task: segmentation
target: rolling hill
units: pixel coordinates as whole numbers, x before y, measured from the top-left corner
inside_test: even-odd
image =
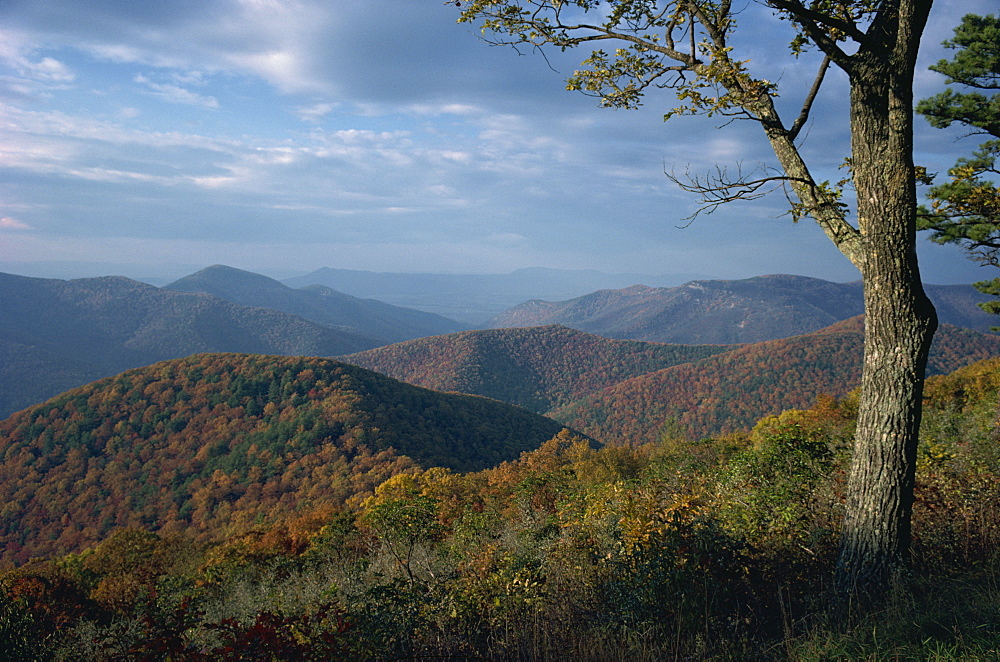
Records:
[[[750,428],[758,419],[789,409],[810,407],[819,395],[843,396],[860,384],[863,347],[863,318],[859,316],[810,334],[748,345],[722,354],[630,379],[549,413],[552,417],[605,443],[639,444],[657,440],[665,426],[682,430],[696,438]],[[979,360],[1000,355],[1000,337],[942,324],[932,345],[927,374],[946,374]]]
[[[639,443],[655,440],[664,424],[678,425],[695,436],[708,436],[749,427],[763,416],[812,405],[818,394],[841,396],[859,384],[863,343],[863,317],[858,316],[809,334],[739,346],[701,345],[692,346],[613,340],[557,326],[472,331],[386,346],[340,358],[347,361],[424,387],[489,396],[547,415],[606,443]],[[933,345],[927,374],[944,374],[984,358],[1000,355],[1000,337],[942,324]]]
[[[211,294],[225,300],[242,305],[266,308],[292,314],[322,325],[353,332],[379,339],[379,344],[387,344],[427,336],[451,333],[466,329],[467,325],[427,312],[395,306],[371,299],[362,299],[342,293],[322,285],[310,285],[296,290],[265,276],[221,265],[214,265],[167,285],[162,289],[180,292]]]
[[[165,290],[122,277],[109,277],[63,281],[0,274],[0,418],[65,390],[134,367],[200,352],[222,351],[271,354],[332,356],[375,347],[383,341],[356,332],[326,327],[283,312],[240,305],[205,294],[192,294]]]
[[[484,328],[503,328],[560,324],[586,332],[613,338],[688,344],[726,344],[759,342],[811,332],[864,312],[861,283],[837,283],[799,276],[773,275],[733,281],[719,280],[693,281],[679,287],[657,288],[640,285],[618,290],[604,290],[566,301],[527,301],[486,322]],[[926,285],[926,290],[937,308],[941,322],[985,332],[998,323],[996,317],[981,310],[976,304],[988,298],[969,286],[948,286]]]
[[[97,542],[113,528],[135,526],[157,531],[182,530],[208,538],[245,525],[323,506],[337,506],[366,495],[389,476],[416,466],[476,470],[515,458],[556,435],[563,427],[554,421],[490,399],[438,392],[411,386],[367,370],[328,359],[229,354],[208,354],[167,361],[122,373],[70,391],[0,422],[0,537],[0,560],[23,561],[32,556],[72,551]]]
[[[470,393],[493,398],[543,413],[630,378],[682,363],[686,363],[730,350],[731,346],[705,345],[674,345],[609,339],[556,325],[537,327],[471,331],[395,344],[341,357],[344,361],[382,373],[405,382],[437,390]]]

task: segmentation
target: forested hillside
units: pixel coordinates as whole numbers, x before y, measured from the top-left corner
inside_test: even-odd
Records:
[[[702,437],[747,428],[761,417],[789,407],[809,407],[820,394],[843,395],[859,384],[863,338],[863,317],[855,317],[806,335],[742,346],[680,345],[612,340],[559,326],[472,331],[386,346],[347,356],[342,359],[419,386],[489,396],[551,416],[606,443],[642,443],[656,440],[664,427]],[[943,324],[934,342],[927,373],[940,375],[975,361],[1000,354],[1000,337]]]
[[[826,598],[842,511],[842,494],[855,414],[853,399],[825,399],[816,407],[760,420],[750,432],[703,440],[674,436],[640,447],[595,447],[567,431],[499,466],[465,474],[436,467],[394,475],[376,487],[374,496],[345,509],[304,507],[246,528],[230,527],[207,545],[193,528],[169,531],[120,528],[85,550],[0,571],[0,646],[14,659],[264,659],[717,659],[722,660],[995,659],[999,630],[996,581],[1000,532],[1000,454],[997,449],[1000,360],[995,358],[928,380],[916,473],[912,593],[870,617],[817,610]]]
[[[0,546],[2,559],[23,561],[31,556],[74,550],[95,542],[116,527],[139,526],[160,531],[185,531],[204,538],[257,521],[271,521],[304,508],[339,507],[370,494],[376,485],[396,473],[417,466],[472,470],[491,466],[537,447],[563,428],[553,421],[487,398],[439,393],[407,385],[364,369],[325,359],[211,353],[159,363],[77,388],[0,422]]]
[[[714,345],[692,346],[613,340],[556,325],[538,327],[472,331],[390,345],[342,357],[346,361],[416,385],[443,391],[455,391],[487,396],[543,413],[632,377],[728,351],[731,347]]]
[[[630,379],[550,413],[552,417],[603,442],[640,444],[658,440],[661,435],[681,433],[697,437],[715,435],[747,428],[764,416],[776,414],[785,409],[810,407],[819,395],[843,396],[860,383],[864,337],[862,317],[856,317],[811,334],[744,346],[722,354]],[[927,374],[944,374],[970,363],[1000,354],[1000,337],[942,324],[934,339]]]
[[[329,328],[283,312],[234,304],[210,295],[172,292],[118,276],[64,281],[0,274],[0,417],[53,396],[65,390],[131,368],[199,352],[220,351],[288,355],[332,356],[374,347],[382,342],[356,332]]]

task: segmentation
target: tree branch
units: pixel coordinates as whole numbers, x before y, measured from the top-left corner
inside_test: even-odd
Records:
[[[812,86],[803,104],[801,111],[789,131],[789,138],[794,141],[797,137],[808,118],[813,104],[821,86],[831,61],[830,56],[825,55]]]
[[[688,167],[682,177],[664,168],[665,176],[686,192],[699,194],[700,198],[697,210],[690,216],[683,219],[690,222],[680,227],[686,227],[701,213],[712,214],[719,206],[738,200],[756,200],[782,187],[784,183],[794,179],[785,175],[775,175],[754,177],[758,173],[765,173],[773,170],[761,164],[756,165],[753,170],[745,174],[742,170],[742,164],[738,162],[736,177],[730,177],[728,170],[725,166],[715,165],[715,173],[703,176],[692,175]]]
[[[838,18],[830,14],[808,8],[796,0],[767,0],[767,4],[778,9],[785,11],[805,26],[809,24],[816,28],[821,25],[841,32],[860,44],[866,44],[869,40],[868,36],[858,28],[854,22]]]
[[[835,18],[813,10],[808,9],[799,2],[790,0],[767,0],[767,4],[773,7],[787,12],[800,24],[809,37],[823,53],[830,57],[833,62],[846,71],[850,71],[851,57],[840,48],[835,39],[831,38],[819,25],[841,31],[860,44],[868,44],[870,40],[867,35],[860,31],[854,23]]]
[[[590,30],[596,34],[569,38],[565,40],[565,44],[573,46],[586,42],[608,40],[619,40],[639,45],[651,51],[660,53],[688,67],[696,65],[699,61],[694,52],[685,53],[670,47],[657,44],[647,39],[626,33],[619,32],[598,26],[586,24],[560,25],[554,26],[560,30]]]

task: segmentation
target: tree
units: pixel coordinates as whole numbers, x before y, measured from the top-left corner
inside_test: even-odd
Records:
[[[918,103],[916,108],[934,127],[943,128],[956,124],[966,127],[974,134],[983,134],[994,137],[980,144],[970,157],[961,158],[949,171],[950,180],[929,190],[932,205],[919,220],[919,228],[932,231],[932,239],[940,243],[954,243],[962,246],[980,263],[1000,268],[1000,186],[990,179],[1000,175],[997,159],[1000,155],[1000,95],[995,94],[1000,87],[1000,20],[992,15],[980,16],[970,14],[963,17],[953,39],[944,42],[945,46],[957,51],[952,59],[940,61],[930,69],[946,76],[948,85],[958,85],[973,91],[957,92],[951,88]],[[975,283],[975,287],[985,294],[1000,296],[1000,278]],[[988,312],[1000,314],[1000,299],[979,304]]]
[[[912,81],[919,42],[932,0],[761,0],[796,29],[790,52],[794,57],[816,47],[824,57],[796,118],[786,123],[775,104],[779,84],[751,74],[730,43],[738,11],[729,0],[457,0],[461,22],[480,23],[485,38],[495,43],[553,46],[565,50],[585,44],[609,44],[609,50],[594,50],[568,81],[568,88],[597,96],[606,107],[635,109],[648,91],[673,89],[680,104],[664,116],[695,113],[743,118],[758,123],[773,148],[780,171],[728,177],[724,168],[713,177],[690,180],[684,186],[701,194],[708,209],[731,200],[756,198],[775,185],[786,187],[795,217],[809,215],[862,274],[866,314],[865,357],[856,436],[837,571],[837,587],[845,593],[863,589],[875,597],[884,594],[896,572],[906,566],[923,377],[930,343],[937,324],[936,314],[921,285],[916,256],[916,172],[912,159]],[[796,143],[831,64],[845,72],[850,88],[851,177],[857,200],[853,224],[839,188],[815,179]]]

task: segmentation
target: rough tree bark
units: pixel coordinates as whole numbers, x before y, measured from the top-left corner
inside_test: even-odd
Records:
[[[852,57],[851,88],[852,167],[857,196],[859,229],[863,246],[857,265],[863,276],[866,318],[864,363],[859,414],[837,572],[838,587],[845,592],[863,591],[882,594],[897,572],[907,567],[917,442],[920,422],[923,379],[931,340],[937,325],[934,309],[922,288],[915,251],[917,205],[912,147],[913,111],[912,82],[918,44],[931,2],[901,0],[897,10],[872,26],[872,45],[865,45]]]

